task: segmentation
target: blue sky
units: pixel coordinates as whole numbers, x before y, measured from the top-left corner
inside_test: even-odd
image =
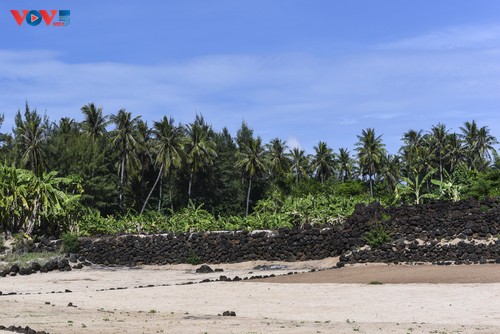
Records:
[[[81,120],[80,106],[92,101],[104,108],[105,113],[114,113],[123,107],[151,123],[166,114],[183,123],[191,122],[199,112],[218,130],[225,126],[234,134],[244,119],[264,141],[279,137],[310,152],[320,139],[334,148],[347,147],[352,150],[362,129],[373,127],[393,154],[400,147],[402,134],[410,129],[427,129],[441,121],[457,132],[464,121],[476,120],[480,126],[487,125],[496,137],[500,139],[500,2],[491,0],[460,1],[328,0],[206,0],[160,1],[2,0],[0,4],[0,112],[7,116],[2,131],[12,128],[15,113],[26,101],[53,120],[66,116]],[[10,13],[10,9],[71,9],[71,23],[68,27],[18,26]]]

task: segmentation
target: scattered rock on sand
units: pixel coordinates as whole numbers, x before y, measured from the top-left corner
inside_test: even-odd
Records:
[[[214,270],[207,265],[202,265],[202,266],[197,269],[196,268],[196,273],[212,273],[213,271]]]

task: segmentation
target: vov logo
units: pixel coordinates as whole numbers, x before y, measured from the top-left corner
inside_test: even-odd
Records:
[[[19,26],[23,25],[23,20],[31,26],[37,26],[43,21],[48,26],[52,25],[55,26],[68,26],[70,23],[70,10],[11,10],[12,15]],[[55,17],[58,13],[58,21],[53,22]]]

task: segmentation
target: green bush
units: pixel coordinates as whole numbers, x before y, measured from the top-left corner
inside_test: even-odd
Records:
[[[0,236],[0,250],[3,250],[5,247],[5,240],[3,236]]]
[[[69,233],[65,233],[61,236],[62,246],[62,251],[66,253],[78,253],[80,249],[80,242],[78,236],[75,234],[71,233],[67,232]]]
[[[385,243],[391,241],[391,235],[385,228],[385,227],[380,224],[376,224],[372,229],[372,230],[368,232],[364,235],[364,239],[367,243],[369,245],[372,247],[378,247]]]
[[[197,265],[201,263],[201,259],[199,257],[194,251],[190,251],[188,257],[186,259],[186,263],[193,265]]]

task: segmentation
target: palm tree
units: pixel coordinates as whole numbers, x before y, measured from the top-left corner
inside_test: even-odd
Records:
[[[443,160],[446,155],[446,151],[448,131],[445,124],[439,123],[431,128],[431,136],[430,141],[433,151],[437,158],[439,166],[438,169],[441,183],[443,180]]]
[[[309,162],[308,158],[305,154],[305,151],[299,148],[295,147],[293,150],[289,151],[289,156],[291,160],[291,164],[290,169],[295,175],[296,181],[297,185],[300,177],[307,177],[308,173],[309,166]]]
[[[387,185],[390,190],[395,190],[395,189],[401,178],[401,174],[402,166],[401,159],[399,155],[394,155],[388,154],[384,156],[382,161],[380,173],[384,181]]]
[[[420,160],[422,157],[422,148],[426,145],[424,135],[422,134],[422,130],[417,131],[413,130],[410,130],[403,134],[402,139],[404,143],[400,150],[400,152],[405,162],[405,166],[407,177],[415,170],[420,170],[420,168],[417,168],[421,162]]]
[[[449,170],[451,174],[458,165],[466,160],[466,155],[464,147],[460,138],[456,133],[448,134],[446,140],[447,162],[449,165]]]
[[[64,117],[59,120],[59,124],[54,124],[56,132],[64,136],[67,136],[74,132],[78,130],[78,128],[77,124],[74,119],[66,117]]]
[[[273,138],[270,143],[266,145],[268,151],[270,168],[273,178],[281,178],[288,173],[290,162],[285,152],[288,148],[285,141],[278,138]]]
[[[191,124],[188,125],[188,132],[186,150],[187,161],[190,167],[190,176],[188,190],[188,198],[191,198],[193,178],[195,174],[203,165],[212,163],[217,156],[215,149],[215,143],[210,137],[210,128],[205,122],[202,116],[197,116],[195,121]]]
[[[349,149],[345,148],[340,148],[338,154],[336,154],[336,163],[338,167],[338,171],[342,182],[352,178],[353,172],[353,166],[354,162],[350,155]]]
[[[321,184],[322,183],[331,176],[334,175],[334,162],[333,153],[332,149],[327,146],[326,142],[320,141],[317,146],[314,147],[315,153],[311,162],[314,171],[317,178],[321,180]]]
[[[179,168],[181,165],[182,158],[184,153],[183,151],[186,140],[182,126],[175,126],[173,117],[168,118],[165,115],[160,122],[154,122],[153,129],[155,140],[153,150],[156,154],[156,163],[160,165],[160,169],[155,182],[145,201],[140,213],[142,214],[152,193],[159,181],[160,181],[160,192],[158,206],[158,211],[160,211],[162,199],[162,190],[161,181],[163,176],[170,176],[172,167]]]
[[[267,168],[267,163],[264,149],[262,146],[261,138],[257,137],[256,139],[252,138],[248,139],[248,144],[242,144],[242,150],[238,154],[238,159],[237,166],[243,169],[248,176],[249,183],[248,187],[246,205],[246,216],[248,216],[249,210],[250,196],[252,184],[252,179],[258,175],[264,173]]]
[[[381,135],[377,137],[373,128],[369,128],[362,130],[362,134],[357,136],[358,140],[356,144],[357,147],[359,164],[363,175],[368,175],[371,196],[373,197],[373,187],[374,177],[378,171],[382,160],[385,154],[385,146],[382,142]]]
[[[111,120],[116,126],[116,127],[112,136],[112,145],[116,147],[119,152],[120,162],[118,170],[120,177],[120,193],[119,197],[121,206],[123,203],[124,187],[129,174],[130,169],[132,165],[136,165],[137,161],[136,153],[139,147],[138,130],[138,123],[140,116],[133,118],[130,112],[128,112],[124,109],[120,109],[116,115],[112,115]]]
[[[102,107],[96,108],[95,103],[89,103],[82,107],[81,110],[85,118],[83,122],[82,122],[84,133],[86,133],[92,140],[95,143],[97,139],[103,136],[106,132],[106,127],[109,123],[108,116],[103,116],[103,111]]]
[[[14,130],[15,138],[21,152],[21,162],[23,165],[37,174],[41,174],[46,163],[45,158],[46,128],[41,117],[37,113],[36,109],[32,111],[29,108],[28,103],[26,103],[24,117],[24,121],[19,110],[14,121],[16,126]]]
[[[498,144],[497,140],[494,136],[490,134],[490,131],[487,126],[484,126],[479,129],[477,139],[476,148],[479,162],[478,165],[480,171],[484,171],[488,165],[487,161],[491,161],[492,155],[493,157],[496,152],[493,146],[494,144]]]

